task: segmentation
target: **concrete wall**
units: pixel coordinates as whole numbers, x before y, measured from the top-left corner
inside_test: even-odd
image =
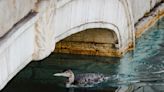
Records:
[[[134,21],[134,23],[137,23],[139,19],[143,17],[146,13],[150,12],[151,9],[155,7],[154,6],[158,3],[162,1],[163,0],[129,0],[131,3],[133,15]]]
[[[34,9],[35,3],[38,1],[36,0],[0,0],[0,37],[1,37],[5,34],[19,21],[23,18],[33,9]]]
[[[164,16],[164,2],[162,3],[161,1],[160,5],[159,3],[157,7],[156,5],[152,10],[151,8],[151,12],[145,14],[144,17],[140,18],[138,22],[136,23],[135,24],[135,34],[136,38],[139,38],[147,29],[148,31],[148,27],[149,28],[155,24],[158,20]]]
[[[0,89],[2,89],[11,78],[16,75],[18,71],[19,71],[24,67],[32,60],[32,56],[34,49],[34,24],[36,20],[35,18],[28,17],[25,21],[18,25],[14,28],[13,28],[11,32],[10,32],[4,37],[0,39],[0,59],[1,57],[0,64]]]

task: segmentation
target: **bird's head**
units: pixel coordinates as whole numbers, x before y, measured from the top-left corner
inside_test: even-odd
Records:
[[[66,82],[66,87],[70,87],[70,85],[74,82],[75,78],[74,73],[73,74],[72,70],[68,69],[66,70],[65,70],[61,73],[55,73],[54,76],[58,76],[67,77],[68,79]]]
[[[57,76],[68,77],[68,78],[73,76],[75,74],[71,71],[73,70],[68,69],[66,70],[65,70],[61,73],[55,73],[54,76]]]

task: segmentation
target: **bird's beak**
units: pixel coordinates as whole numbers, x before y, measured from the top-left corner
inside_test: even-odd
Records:
[[[70,77],[65,73],[56,73],[52,75],[56,76],[60,76],[65,77]]]

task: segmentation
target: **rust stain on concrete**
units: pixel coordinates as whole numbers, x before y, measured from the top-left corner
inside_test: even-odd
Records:
[[[160,8],[160,6],[155,8],[149,13],[146,13],[144,17],[141,19],[140,20],[136,25],[135,27],[136,31],[135,34],[137,39],[138,38],[141,36],[142,36],[142,35],[146,30],[147,32],[147,28],[148,29],[155,24],[158,20],[164,16],[164,9],[160,10],[156,8]]]

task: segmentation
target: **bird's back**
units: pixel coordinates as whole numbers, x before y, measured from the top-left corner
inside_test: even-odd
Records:
[[[108,79],[108,77],[107,77],[102,74],[88,73],[84,74],[80,74],[75,76],[75,84],[78,85],[84,85],[82,86],[88,85],[92,85],[100,83]]]

